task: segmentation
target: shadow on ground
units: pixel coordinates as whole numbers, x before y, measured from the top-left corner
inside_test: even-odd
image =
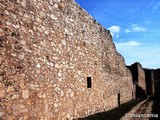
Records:
[[[151,98],[153,100],[152,113],[153,114],[157,114],[158,116],[158,118],[150,118],[150,120],[160,120],[160,98],[155,96]]]
[[[126,103],[122,104],[118,107],[109,111],[95,114],[87,117],[85,118],[81,118],[77,120],[118,120],[128,112],[136,105],[141,101],[145,99],[135,99],[137,100],[132,100]]]

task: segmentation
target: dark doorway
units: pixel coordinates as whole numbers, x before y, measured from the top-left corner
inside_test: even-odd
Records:
[[[118,106],[120,106],[120,93],[118,93]]]
[[[91,78],[92,77],[87,77],[87,88],[91,88],[92,87]]]

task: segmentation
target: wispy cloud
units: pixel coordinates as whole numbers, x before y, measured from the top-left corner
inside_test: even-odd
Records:
[[[130,27],[132,27],[132,31],[135,32],[144,32],[148,30],[146,28],[141,26],[137,24],[135,24]]]
[[[127,33],[132,32],[143,32],[147,31],[147,28],[146,28],[142,26],[137,24],[134,24],[129,27],[130,28],[125,29],[126,34]]]
[[[133,47],[140,46],[142,44],[138,42],[132,40],[132,41],[123,42],[117,43],[115,43],[115,44],[117,48],[117,49],[127,47]]]
[[[119,33],[121,29],[120,26],[112,25],[114,26],[112,26],[108,28],[110,31],[113,37],[114,37],[118,38],[119,36],[119,34],[117,33]]]
[[[159,2],[155,4],[152,9],[152,13],[153,13],[159,9],[160,7],[160,2]]]
[[[125,32],[128,33],[132,31],[130,29],[126,29]]]
[[[147,24],[151,24],[153,22],[149,21],[144,22]]]

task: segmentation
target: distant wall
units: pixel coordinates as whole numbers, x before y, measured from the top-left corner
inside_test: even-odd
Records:
[[[155,92],[155,96],[159,98],[160,100],[160,89],[159,91],[160,87],[160,69],[156,69],[155,71],[154,69],[154,80]]]
[[[42,1],[34,0],[8,0],[4,1],[0,1],[0,80],[0,119],[11,120],[23,119],[24,120],[64,120],[82,117],[99,112],[108,110],[118,106],[118,94],[120,94],[120,103],[126,102],[132,99],[132,80],[130,71],[125,66],[124,60],[122,56],[118,54],[113,43],[110,32],[97,23],[90,15],[83,10],[72,0],[46,0]]]
[[[146,85],[146,91],[147,95],[151,95],[154,94],[154,70],[150,69],[144,69],[145,71]]]
[[[138,62],[135,63],[130,66],[127,66],[130,70],[132,74],[132,78],[133,84],[135,87],[135,97],[138,98],[146,96],[146,82],[145,73],[143,68],[140,63],[136,63]]]
[[[145,92],[146,95],[146,87],[145,74],[144,70],[141,64],[137,64],[138,70],[138,84]]]
[[[137,62],[131,65],[132,66],[127,66],[131,72],[132,76],[133,86],[134,90],[133,88],[133,97],[135,94],[135,98],[139,98],[151,95],[155,95],[156,97],[160,98],[160,90],[159,92],[160,84],[160,69],[153,69],[143,68],[141,64]]]

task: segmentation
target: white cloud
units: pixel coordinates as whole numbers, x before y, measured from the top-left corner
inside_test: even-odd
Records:
[[[128,42],[115,43],[115,44],[117,48],[117,49],[125,47],[134,47],[142,45],[141,44],[135,41],[126,41]]]
[[[147,28],[141,26],[137,24],[134,24],[129,27],[130,28],[125,29],[126,34],[127,33],[132,32],[143,32],[147,31]]]
[[[115,33],[119,33],[120,31],[120,26],[116,26],[114,25],[108,28],[111,32]]]
[[[112,36],[118,38],[119,38],[118,32],[119,33],[121,28],[119,27],[121,26],[112,25],[114,26],[112,26],[108,28],[110,31]]]

